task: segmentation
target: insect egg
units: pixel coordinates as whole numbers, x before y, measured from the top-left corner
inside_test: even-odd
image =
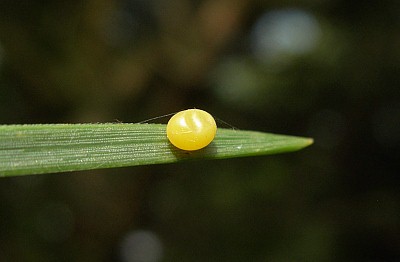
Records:
[[[198,150],[207,146],[214,138],[216,134],[217,127],[214,118],[208,113],[202,110],[196,109],[189,109],[177,113],[173,116],[172,116],[167,125],[167,136],[170,142],[176,147],[180,149],[189,151]]]

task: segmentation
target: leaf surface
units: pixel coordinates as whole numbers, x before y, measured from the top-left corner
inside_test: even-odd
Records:
[[[218,128],[216,136],[212,143],[205,148],[197,151],[184,151],[176,148],[170,144],[166,136],[166,125],[160,124],[111,124],[55,124],[33,125],[0,125],[0,176],[10,176],[61,172],[105,168],[170,163],[191,159],[216,159],[263,155],[295,151],[312,144],[313,140],[309,138],[281,135],[251,131],[237,130]]]

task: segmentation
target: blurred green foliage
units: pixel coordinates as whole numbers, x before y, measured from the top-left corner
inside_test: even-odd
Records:
[[[400,190],[399,168],[400,128],[399,50],[400,4],[396,0],[379,1],[309,0],[295,1],[185,0],[43,1],[19,1],[1,0],[0,5],[0,124],[28,123],[135,122],[187,108],[202,108],[238,128],[315,137],[315,145],[309,149],[289,155],[118,169],[55,175],[0,179],[0,261],[303,261],[400,261]]]

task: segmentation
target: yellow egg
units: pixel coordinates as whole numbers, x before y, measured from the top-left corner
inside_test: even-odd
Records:
[[[180,149],[189,151],[198,150],[205,147],[212,142],[215,136],[217,128],[216,123],[213,117],[208,113],[202,110],[196,109],[190,109],[179,112],[172,116],[167,125],[167,136],[170,142],[176,147]]]

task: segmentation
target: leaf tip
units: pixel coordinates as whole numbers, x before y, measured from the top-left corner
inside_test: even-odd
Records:
[[[306,138],[305,145],[305,147],[312,145],[314,143],[314,139],[312,138]]]

